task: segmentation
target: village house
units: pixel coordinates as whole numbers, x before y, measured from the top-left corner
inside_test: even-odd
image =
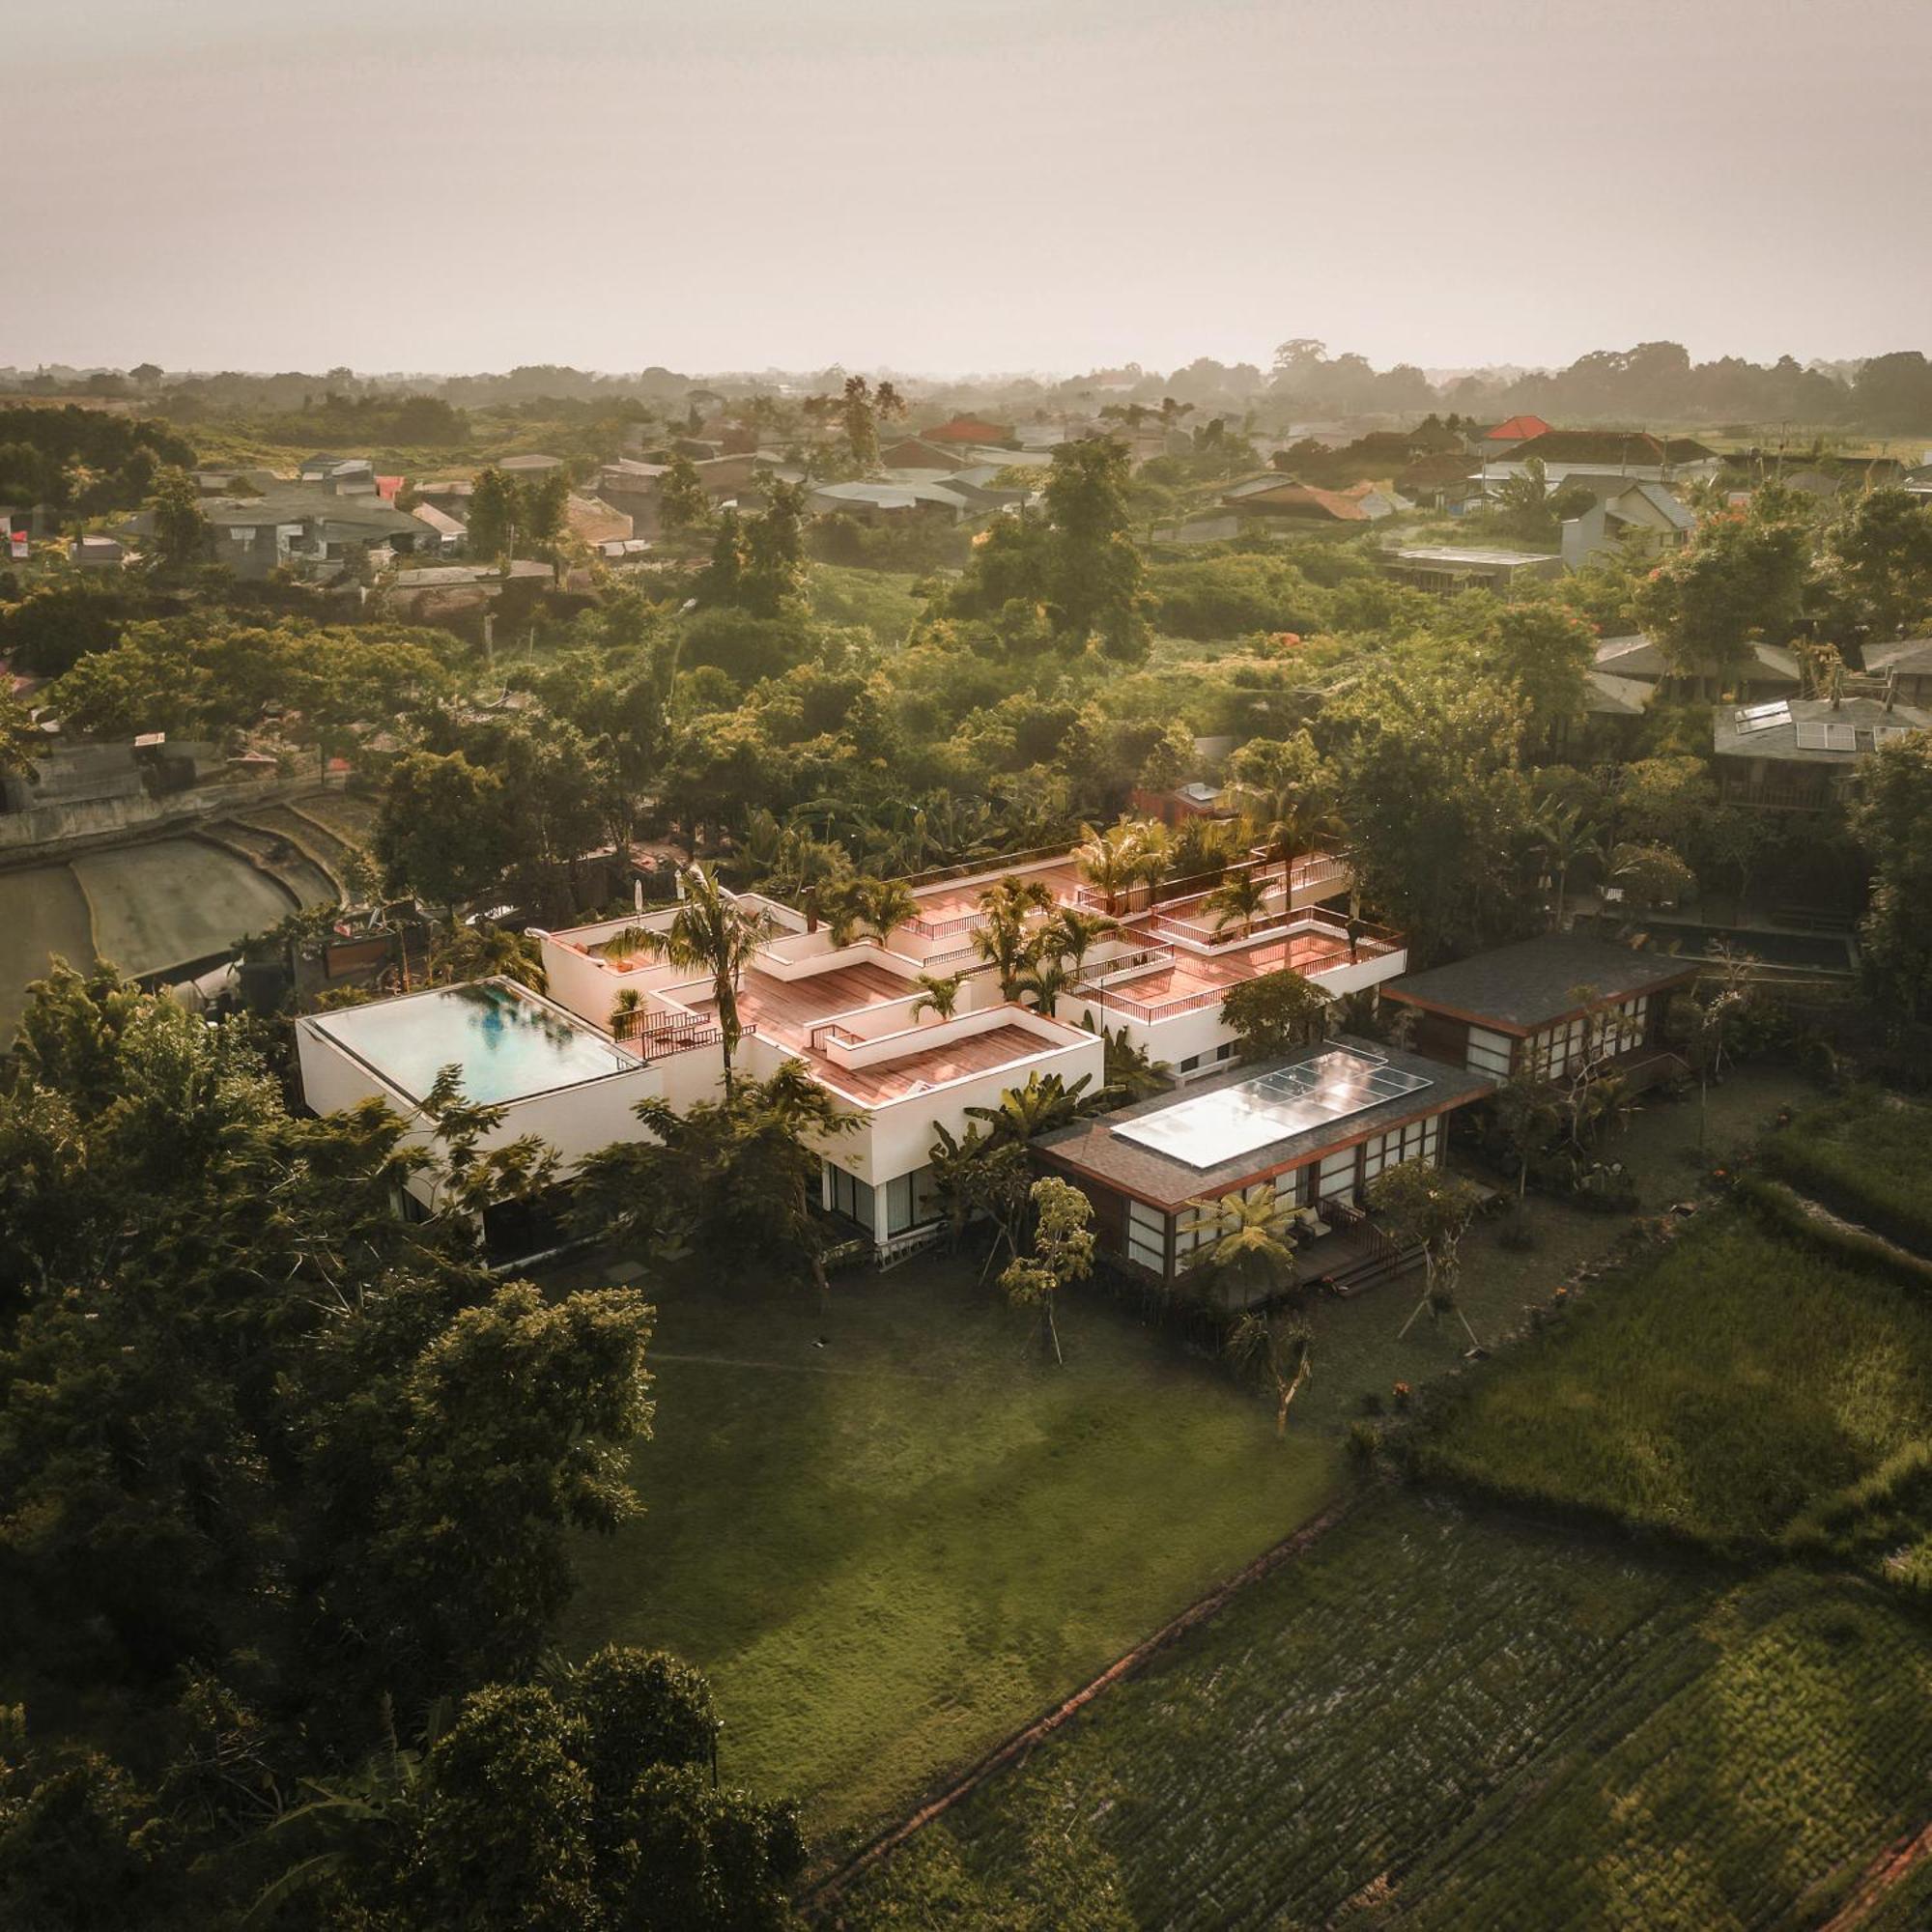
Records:
[[[1528,474],[1531,460],[1541,464],[1545,480],[1552,490],[1575,476],[1579,481],[1591,476],[1663,483],[1717,476],[1723,464],[1718,454],[1691,438],[1660,438],[1641,432],[1547,429],[1515,444],[1498,457],[1484,457],[1483,473],[1489,485]]]
[[[1823,811],[1838,798],[1860,761],[1874,751],[1932,725],[1932,713],[1885,698],[1847,696],[1834,699],[1784,697],[1746,705],[1720,704],[1713,712],[1713,745],[1720,792],[1724,801],[1774,810]]]
[[[1595,555],[1617,555],[1628,549],[1650,561],[1687,544],[1697,520],[1662,483],[1578,474],[1567,479],[1564,488],[1587,488],[1595,498],[1589,508],[1560,524],[1559,550],[1567,569],[1578,570]]]
[[[1670,996],[1696,978],[1697,962],[1575,934],[1547,934],[1389,981],[1379,991],[1382,1002],[1416,1014],[1412,1047],[1425,1058],[1496,1081],[1563,1079],[1589,1067],[1608,1067],[1640,1085],[1682,1064],[1663,1042],[1664,1018]]]
[[[277,568],[291,567],[326,581],[364,558],[379,567],[398,555],[433,554],[440,548],[440,537],[421,521],[382,501],[374,491],[338,494],[320,484],[280,483],[259,495],[204,499],[198,506],[211,533],[212,558],[244,581],[266,581]],[[139,536],[150,534],[153,515],[145,510],[130,517],[124,528]]]
[[[1454,595],[1469,589],[1485,589],[1503,595],[1520,580],[1554,579],[1564,573],[1563,557],[1554,554],[1443,546],[1411,546],[1383,550],[1379,560],[1385,573],[1402,582],[1439,595]]]
[[[1920,707],[1932,705],[1932,637],[1865,645],[1861,654],[1866,673],[1886,680],[1889,692],[1901,702]]]
[[[660,487],[668,466],[622,458],[601,468],[592,494],[611,509],[631,518],[631,535],[647,539],[663,533]],[[740,500],[754,490],[760,467],[756,453],[746,452],[695,461],[694,467],[714,509]]]
[[[1595,670],[1627,681],[1639,681],[1651,687],[1667,689],[1696,682],[1679,677],[1662,646],[1646,635],[1635,633],[1601,639],[1594,653]],[[1730,683],[1740,702],[1753,702],[1796,695],[1803,686],[1804,674],[1796,654],[1786,647],[1754,640],[1747,646],[1742,665]]]
[[[323,453],[307,457],[298,467],[297,480],[300,483],[335,496],[377,496],[378,487],[372,460],[367,458],[343,458]]]

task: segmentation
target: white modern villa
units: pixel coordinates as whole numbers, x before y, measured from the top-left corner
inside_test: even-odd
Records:
[[[1243,981],[1292,967],[1336,998],[1404,973],[1407,956],[1398,936],[1344,919],[1323,904],[1349,891],[1347,860],[1322,852],[1285,866],[1258,853],[1239,864],[1266,887],[1254,917],[1228,927],[1206,905],[1212,881],[1181,882],[1107,895],[1088,882],[1070,852],[1060,850],[909,881],[918,910],[885,936],[841,945],[807,912],[753,893],[740,897],[773,927],[738,987],[741,1070],[758,1079],[799,1060],[842,1110],[865,1117],[866,1126],[826,1148],[822,1205],[867,1232],[886,1260],[927,1239],[940,1222],[927,1164],[939,1126],[963,1134],[971,1107],[989,1105],[1036,1073],[1102,1085],[1105,1032],[1121,1035],[1185,1083],[1233,1060],[1236,1037],[1219,1015],[1227,990]],[[721,1092],[723,1066],[712,982],[637,947],[636,931],[668,926],[674,906],[537,935],[548,985],[545,1031],[577,1028],[608,1060],[573,1049],[568,1077],[553,1080],[540,1068],[504,1127],[539,1112],[567,1164],[591,1150],[579,1126],[592,1126],[599,1146],[616,1138],[609,1103],[656,1094],[680,1109]],[[984,892],[1008,878],[1038,884],[1049,901],[1029,916],[1041,923],[1062,907],[1114,918],[1117,928],[1094,941],[1050,1012],[1009,1000],[975,945]],[[399,1071],[356,1027],[367,1008],[298,1023],[309,1104],[340,1105],[364,1094],[421,1095],[427,1064]],[[964,975],[950,1016],[923,1003],[920,976]],[[418,1027],[398,1031],[391,1048],[424,1060],[418,1037],[436,1014],[424,1004]],[[396,1012],[467,989],[389,1004]]]

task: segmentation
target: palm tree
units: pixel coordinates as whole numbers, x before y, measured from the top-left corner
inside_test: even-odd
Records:
[[[769,912],[749,913],[707,865],[694,862],[680,872],[685,894],[667,927],[629,927],[607,943],[607,952],[619,955],[640,952],[678,967],[709,973],[721,1038],[724,1092],[728,1099],[733,1091],[733,1056],[742,1035],[736,997],[746,969],[778,928]]]
[[[1600,834],[1578,804],[1548,803],[1531,823],[1530,837],[1555,868],[1554,930],[1562,930],[1566,909],[1568,874],[1577,859],[1598,848]]]
[[[1293,864],[1340,833],[1333,796],[1333,776],[1304,732],[1299,737],[1275,746],[1257,747],[1239,755],[1247,761],[1232,789],[1235,801],[1250,821],[1257,842],[1268,846],[1283,865],[1285,886],[1292,895]]]
[[[1061,907],[1045,923],[1039,937],[1041,952],[1067,963],[1069,979],[1078,980],[1086,957],[1094,943],[1121,930],[1119,922],[1106,916],[1086,913],[1074,907]]]
[[[432,982],[444,983],[501,977],[539,994],[546,990],[546,977],[537,946],[526,936],[494,924],[461,925],[441,934],[433,947],[429,972]]]
[[[1038,880],[1009,877],[997,881],[979,895],[982,922],[973,934],[973,943],[982,960],[996,968],[1003,1000],[1016,1000],[1023,976],[1037,956],[1037,944],[1027,925],[1033,914],[1047,909],[1053,903],[1051,892]]]
[[[917,916],[919,908],[915,895],[902,880],[863,880],[860,895],[862,923],[882,944],[896,927]]]
[[[1297,1225],[1295,1208],[1269,1188],[1251,1199],[1242,1191],[1191,1204],[1198,1210],[1188,1226],[1197,1236],[1196,1254],[1217,1279],[1232,1281],[1259,1278],[1266,1293],[1276,1293],[1295,1283],[1293,1246]]]
[[[1134,881],[1149,888],[1149,904],[1152,903],[1152,891],[1169,875],[1172,841],[1168,828],[1157,819],[1134,820]]]
[[[935,976],[921,972],[916,980],[923,990],[910,1009],[910,1017],[916,1022],[924,1011],[929,1010],[942,1022],[953,1017],[960,992],[969,975],[963,971],[948,976]]]
[[[1032,999],[1035,1010],[1050,1017],[1054,1014],[1059,997],[1067,989],[1073,976],[1066,957],[1041,947],[1022,973],[1018,989]]]
[[[1203,908],[1215,914],[1214,930],[1217,938],[1231,924],[1240,923],[1244,936],[1251,933],[1255,923],[1265,910],[1269,885],[1264,875],[1252,869],[1228,876],[1205,899]]]
[[[1108,914],[1114,912],[1120,894],[1129,889],[1139,875],[1140,847],[1130,821],[1124,820],[1098,833],[1090,825],[1082,824],[1083,838],[1072,855],[1089,884],[1103,895]]]
[[[1084,1074],[1068,1088],[1057,1072],[1043,1076],[1036,1069],[1030,1073],[1025,1087],[1007,1090],[994,1106],[967,1106],[963,1113],[988,1124],[988,1145],[1024,1144],[1077,1120],[1086,1110],[1080,1098],[1092,1076]]]

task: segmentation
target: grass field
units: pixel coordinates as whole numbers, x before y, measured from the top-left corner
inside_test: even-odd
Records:
[[[1932,1257],[1932,1108],[1865,1092],[1804,1113],[1764,1144],[1764,1164],[1800,1190],[1921,1254]]]
[[[946,1769],[967,1763],[1321,1509],[1344,1480],[1339,1446],[1313,1433],[1279,1444],[1264,1407],[1094,1295],[1072,1295],[1061,1318],[1068,1366],[1059,1370],[1030,1346],[1031,1324],[955,1263],[933,1261],[836,1284],[831,1308],[707,1280],[658,1293],[655,1435],[634,1465],[648,1515],[612,1540],[587,1540],[579,1551],[582,1584],[563,1635],[573,1651],[612,1639],[674,1649],[710,1672],[727,1726],[723,1756],[727,1774],[767,1791],[799,1793],[814,1833],[849,1833],[906,1804]]]
[[[1817,1921],[1791,1909],[1855,1873],[1892,1834],[1916,1825],[1932,1761],[1932,1655],[1919,1629],[1866,1585],[1787,1573],[1741,1585],[1689,1561],[1652,1557],[1393,1492],[1373,1502],[1299,1558],[1242,1594],[1227,1612],[918,1836],[840,1901],[847,1928],[1062,1924],[1068,1899],[1094,1902],[1088,1925],[1188,1928],[1401,1923],[1458,1928],[1718,1928]]]
[[[1737,1548],[1768,1544],[1807,1508],[1867,1477],[1932,1432],[1932,1298],[1881,1272],[1850,1267],[1739,1210],[1719,1210],[1629,1278],[1595,1291],[1567,1320],[1525,1345],[1499,1374],[1482,1378],[1426,1452],[1430,1468],[1519,1501],[1587,1508],[1639,1525]]]
[[[822,622],[868,628],[881,644],[893,648],[903,642],[911,627],[924,615],[925,603],[910,593],[916,579],[911,573],[895,573],[815,562],[808,575],[808,593],[812,617]]]

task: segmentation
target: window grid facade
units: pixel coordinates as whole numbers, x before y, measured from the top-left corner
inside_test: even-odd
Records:
[[[1166,1218],[1145,1203],[1127,1198],[1127,1252],[1130,1260],[1163,1277],[1166,1273]]]
[[[1439,1151],[1440,1116],[1415,1122],[1366,1142],[1363,1147],[1363,1179],[1365,1184],[1373,1180],[1388,1168],[1413,1161],[1435,1162]]]

